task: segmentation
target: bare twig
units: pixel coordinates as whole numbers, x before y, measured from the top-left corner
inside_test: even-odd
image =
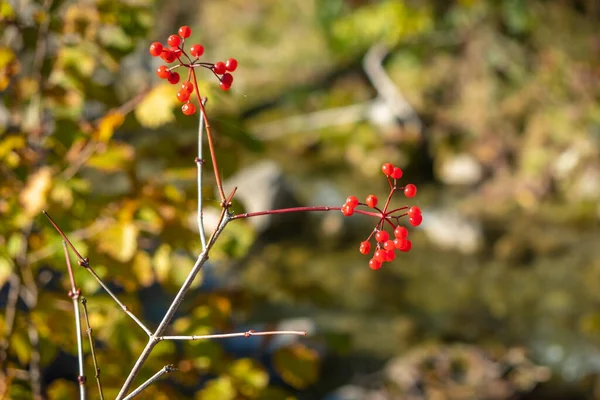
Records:
[[[187,341],[202,340],[217,339],[239,337],[264,336],[285,335],[289,335],[306,336],[307,332],[305,331],[272,331],[256,332],[252,330],[248,330],[250,331],[243,332],[223,334],[201,335],[183,336],[163,336],[157,339],[162,340],[189,340]]]
[[[146,381],[136,389],[129,394],[124,400],[128,400],[131,399],[140,393],[151,384],[159,379],[162,375],[167,374],[176,370],[172,365],[167,365]]]
[[[49,220],[53,226],[77,256],[79,260],[79,265],[85,268],[89,271],[96,280],[102,287],[130,318],[134,320],[146,333],[149,337],[153,333],[130,311],[126,305],[122,303],[91,267],[88,258],[83,258],[71,242],[46,211],[42,211]]]
[[[94,366],[96,380],[98,388],[100,399],[104,400],[103,392],[100,377],[100,370],[98,366],[92,334],[93,331],[90,325],[87,307],[87,301],[85,297],[81,297],[81,302],[83,310],[84,318],[86,322],[86,332],[88,336],[90,345],[90,349]]]
[[[203,220],[203,201],[202,197],[203,181],[203,166],[205,162],[203,158],[203,141],[204,119],[201,115],[199,119],[198,138],[198,153],[195,161],[198,169],[197,178],[197,189],[198,193],[197,206],[197,217],[198,227],[203,251],[206,247],[206,235]],[[204,98],[202,101],[203,106],[205,106],[208,98]]]
[[[80,291],[76,286],[74,276],[66,242],[63,241],[63,249],[69,276],[71,284],[71,288],[68,293],[68,296],[72,299],[74,311],[78,355],[79,373],[78,379],[80,395],[80,399],[83,400],[86,398],[85,385],[85,378],[83,354],[82,333],[81,321],[78,304],[78,300],[80,296]]]

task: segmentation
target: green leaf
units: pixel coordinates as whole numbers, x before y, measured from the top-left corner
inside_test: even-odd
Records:
[[[133,222],[125,222],[123,223],[119,223],[105,230],[98,242],[98,246],[99,250],[106,253],[115,259],[121,262],[128,262],[135,255],[137,248],[138,228]]]
[[[233,400],[236,396],[236,391],[231,379],[230,377],[223,376],[216,379],[209,381],[206,385],[204,389],[197,393],[198,394],[194,397],[198,400]]]
[[[316,351],[301,344],[294,344],[294,345],[282,348],[277,350],[274,355],[274,365],[276,370],[284,381],[296,389],[304,389],[317,381],[319,375],[320,363],[319,357]]]
[[[229,368],[229,374],[233,379],[240,393],[249,397],[254,397],[268,385],[269,379],[268,373],[255,361],[247,358],[236,360]]]

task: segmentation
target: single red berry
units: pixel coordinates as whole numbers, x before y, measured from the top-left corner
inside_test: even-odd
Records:
[[[409,217],[413,217],[417,215],[421,215],[421,211],[419,207],[417,206],[412,206],[408,211],[408,213]]]
[[[387,242],[385,241],[389,240],[389,236],[388,232],[381,230],[377,232],[375,236],[377,242],[382,243]]]
[[[422,215],[420,214],[416,215],[415,215],[409,218],[409,223],[413,226],[419,226],[422,222]]]
[[[221,78],[221,83],[226,85],[230,87],[233,81],[233,77],[231,74],[227,73],[225,73]]]
[[[412,242],[410,240],[406,239],[401,239],[401,242],[400,247],[398,247],[399,250],[403,252],[407,252],[411,250],[412,246]]]
[[[170,63],[174,62],[177,57],[176,53],[172,50],[170,49],[166,49],[160,55],[162,59],[168,63]]]
[[[229,58],[225,64],[226,68],[227,71],[232,72],[237,68],[238,64],[237,60],[233,58]]]
[[[394,248],[390,250],[386,250],[386,256],[385,260],[388,262],[390,262],[394,260],[396,256]]]
[[[217,75],[221,75],[225,73],[226,72],[226,68],[225,63],[224,63],[220,61],[216,63],[215,63],[213,67],[213,70]]]
[[[386,255],[386,251],[381,249],[375,251],[374,256],[373,258],[378,261],[381,262],[385,262]]]
[[[186,102],[188,101],[190,97],[190,93],[185,90],[182,89],[177,92],[177,99],[181,102]]]
[[[349,196],[347,199],[345,204],[353,208],[355,208],[357,207],[359,202],[357,197],[355,196]]]
[[[378,202],[378,198],[374,195],[370,194],[366,199],[366,203],[369,207],[373,208],[376,207],[376,206]]]
[[[232,87],[223,83],[220,83],[220,88],[225,91],[227,91]]]
[[[169,46],[173,48],[177,48],[181,43],[181,38],[177,35],[170,35],[168,38],[167,42]]]
[[[162,52],[163,48],[163,45],[159,42],[153,42],[150,46],[149,50],[150,54],[154,57],[160,56]]]
[[[369,254],[369,253],[371,249],[371,245],[368,241],[364,241],[362,242],[361,242],[359,250],[361,254]]]
[[[156,73],[159,78],[163,79],[167,79],[170,75],[171,74],[167,66],[163,65],[161,65],[156,69]]]
[[[192,45],[190,49],[190,53],[192,56],[197,58],[198,57],[202,56],[204,51],[204,47],[203,46],[199,44],[194,44],[196,45]]]
[[[402,177],[403,173],[402,169],[398,167],[394,167],[393,171],[391,175],[392,178],[398,180],[396,179],[400,179]]]
[[[187,81],[183,83],[182,82],[181,89],[186,91],[191,94],[192,93],[194,88],[193,84],[189,81]]]
[[[394,242],[391,240],[387,240],[384,244],[383,246],[385,250],[394,250],[395,248]]]
[[[189,26],[185,25],[183,26],[181,26],[178,31],[179,36],[183,38],[188,38],[191,34],[191,29]]]
[[[394,168],[393,164],[389,163],[384,163],[382,167],[382,171],[384,175],[389,176],[393,173]]]
[[[349,216],[353,215],[354,211],[354,208],[347,206],[349,205],[344,205],[343,207],[342,205],[341,211],[345,216]]]
[[[406,197],[411,198],[415,196],[417,192],[417,189],[415,185],[413,184],[407,184],[404,189],[404,193]]]
[[[402,245],[404,239],[401,239],[397,238],[393,240],[394,245],[396,249],[400,249]]]
[[[394,236],[399,239],[403,239],[407,237],[408,235],[408,231],[405,227],[401,226],[397,226],[394,231]]]
[[[192,115],[196,112],[196,108],[194,104],[189,102],[182,105],[182,113],[188,116]]]
[[[172,72],[168,77],[168,79],[169,83],[173,84],[177,84],[178,83],[180,79],[180,75],[176,72]]]
[[[377,270],[381,268],[382,264],[382,262],[377,260],[373,258],[369,262],[369,267],[373,270]]]

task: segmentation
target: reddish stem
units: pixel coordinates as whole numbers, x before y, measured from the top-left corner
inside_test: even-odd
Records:
[[[296,212],[315,212],[336,211],[340,211],[342,207],[318,206],[309,206],[307,207],[299,207],[279,209],[273,210],[269,210],[257,212],[247,213],[238,214],[231,217],[231,219],[240,219],[268,215],[289,213]],[[377,213],[355,209],[354,213],[365,215],[381,218],[383,216],[379,213]]]
[[[211,131],[210,126],[205,109],[201,99],[201,95],[200,95],[196,77],[195,70],[191,69],[194,82],[194,86],[196,91],[196,95],[198,99],[200,110],[205,123],[205,128],[207,136],[208,143],[214,171],[216,183],[220,195],[221,201],[225,206],[226,201],[226,197],[224,192],[222,182],[218,170],[218,165]]]

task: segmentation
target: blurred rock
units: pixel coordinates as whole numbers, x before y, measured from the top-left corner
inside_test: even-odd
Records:
[[[255,212],[283,208],[296,207],[300,205],[290,185],[286,181],[282,170],[274,161],[264,161],[242,169],[223,184],[229,190],[237,186],[235,198],[243,204],[246,212]],[[267,215],[249,219],[249,221],[259,233],[263,233],[274,230],[279,232],[291,229],[302,222],[302,213],[292,213],[291,214]]]
[[[446,184],[453,185],[467,185],[476,183],[481,180],[483,173],[481,164],[470,154],[462,153],[464,154],[459,154],[442,161],[439,170],[439,179]]]
[[[424,216],[422,228],[433,243],[443,249],[452,250],[457,250],[465,254],[471,254],[480,249],[483,242],[483,234],[481,224],[462,215],[456,211],[452,210],[428,210],[423,212]]]

